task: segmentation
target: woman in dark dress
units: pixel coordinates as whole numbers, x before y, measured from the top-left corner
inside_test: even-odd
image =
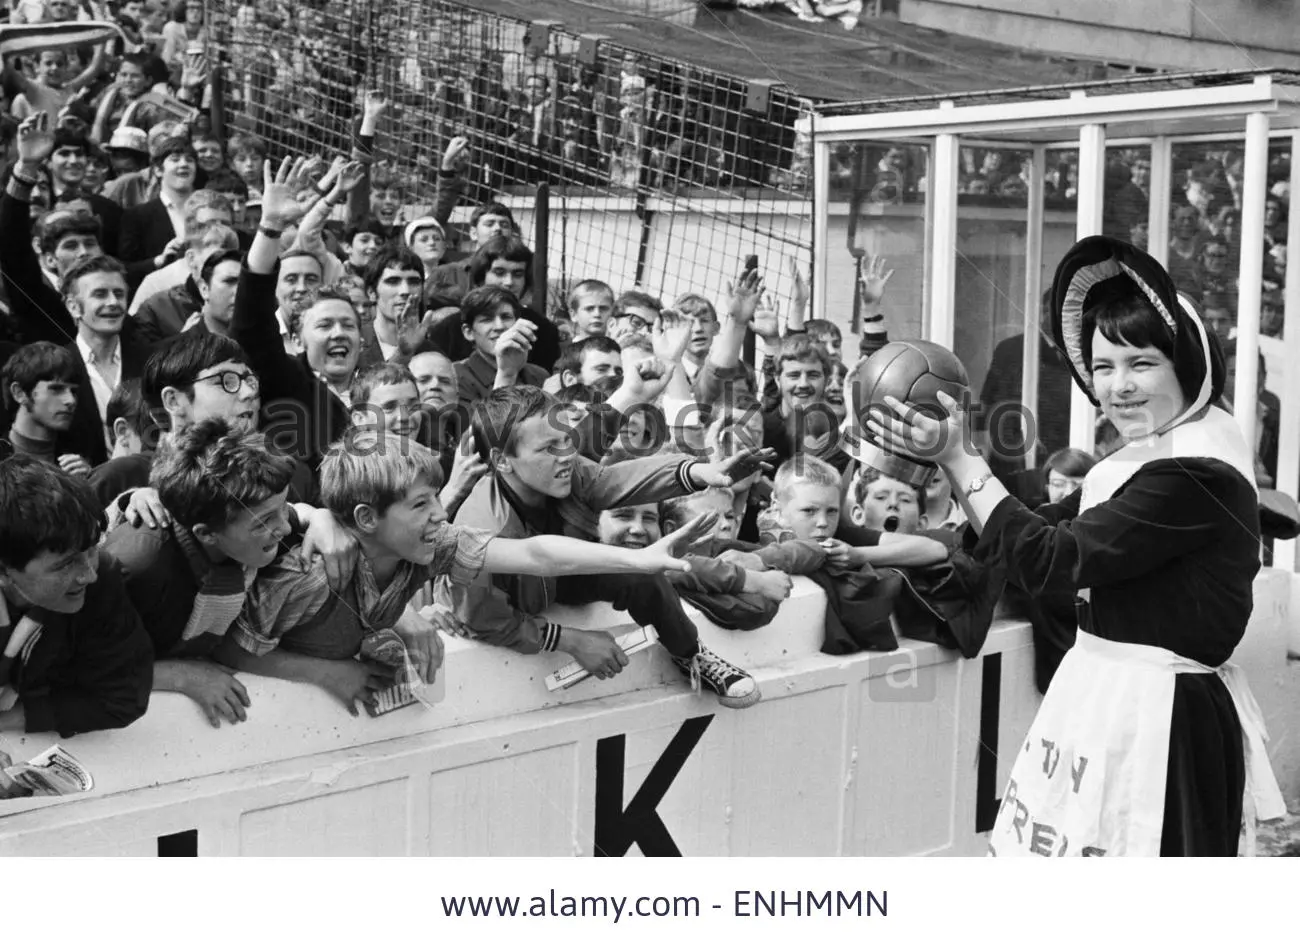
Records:
[[[967,417],[949,398],[944,422],[925,417],[892,399],[886,400],[904,421],[874,412],[867,426],[892,448],[942,465],[980,537],[976,554],[1005,561],[1010,580],[1032,597],[1076,593],[1079,639],[1060,665],[1014,767],[989,845],[997,855],[1236,855],[1244,820],[1249,841],[1256,821],[1286,813],[1268,762],[1259,712],[1238,669],[1225,664],[1242,637],[1253,607],[1252,585],[1259,566],[1258,506],[1251,453],[1233,419],[1218,406],[1224,383],[1223,356],[1156,260],[1120,241],[1093,236],[1076,244],[1059,266],[1053,289],[1054,334],[1078,383],[1120,433],[1124,445],[1090,471],[1082,489],[1061,502],[1030,511],[998,483],[981,457],[965,452]]]

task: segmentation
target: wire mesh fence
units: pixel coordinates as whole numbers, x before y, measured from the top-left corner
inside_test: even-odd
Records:
[[[553,305],[577,279],[600,278],[618,289],[638,288],[669,299],[689,290],[719,298],[747,255],[758,254],[774,291],[786,291],[786,256],[808,265],[812,246],[810,159],[796,136],[795,123],[810,107],[783,87],[759,83],[566,32],[555,24],[526,22],[445,0],[401,4],[385,0],[348,0],[331,4],[208,0],[208,18],[222,65],[217,106],[228,134],[238,128],[264,137],[274,155],[347,151],[365,89],[381,90],[391,104],[377,137],[372,194],[397,194],[403,219],[412,220],[431,207],[441,152],[456,135],[470,139],[473,157],[470,178],[453,222],[465,220],[471,206],[496,197],[511,207],[523,231],[534,239],[545,233]]]

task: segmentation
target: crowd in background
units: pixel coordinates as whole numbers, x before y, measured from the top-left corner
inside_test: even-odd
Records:
[[[914,594],[987,630],[992,600],[965,601],[978,569],[961,550],[963,515],[941,475],[921,489],[862,466],[839,443],[851,365],[887,342],[882,303],[892,271],[878,257],[864,260],[858,290],[866,316],[855,353],[832,322],[806,319],[810,288],[796,264],[790,300],[765,293],[763,262],[735,246],[735,278],[664,302],[638,285],[613,286],[576,271],[561,306],[535,295],[533,249],[496,188],[578,168],[603,185],[635,187],[651,171],[661,187],[766,183],[744,168],[764,145],[737,145],[742,126],[700,125],[687,75],[650,75],[634,55],[603,76],[528,43],[441,76],[438,56],[401,61],[398,96],[362,86],[357,37],[310,5],[242,7],[227,76],[243,120],[222,137],[209,120],[216,58],[198,2],[180,2],[165,17],[152,0],[85,9],[64,0],[26,0],[13,13],[27,23],[117,20],[125,35],[104,43],[57,42],[6,61],[5,190],[0,202],[0,263],[7,305],[0,337],[4,408],[0,423],[0,728],[76,732],[127,725],[144,713],[153,690],[182,692],[214,723],[244,721],[251,708],[238,674],[262,674],[319,685],[353,711],[380,690],[436,675],[446,633],[527,654],[565,652],[597,678],[620,674],[629,661],[610,634],[555,625],[543,614],[550,603],[608,601],[656,631],[687,683],[738,709],[760,699],[755,679],[702,644],[684,601],[724,628],[763,629],[791,591],[791,575],[807,575],[829,596],[824,651],[835,654],[897,646],[896,600]],[[1186,190],[1194,226],[1173,236],[1193,257],[1199,293],[1231,291],[1205,252],[1217,235],[1232,254],[1233,164],[1225,151],[1220,175],[1198,163]],[[447,105],[445,126],[406,132],[402,98],[431,96]],[[1057,453],[1037,473],[1043,493],[1076,484],[1088,459]],[[1126,185],[1129,230],[1146,217],[1136,161]],[[968,166],[990,184],[1000,165],[972,154]],[[365,29],[412,30],[406,11]],[[927,617],[901,630],[922,637],[941,635]],[[435,42],[465,25],[452,22],[410,42]],[[1286,239],[1276,204],[1268,239]],[[450,222],[458,205],[472,207],[463,229]],[[291,160],[287,143],[311,145]]]

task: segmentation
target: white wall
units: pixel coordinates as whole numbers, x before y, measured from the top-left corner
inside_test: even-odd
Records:
[[[797,580],[795,593],[772,625],[752,633],[723,632],[699,619],[705,642],[751,669],[763,688],[764,702],[746,711],[725,711],[709,698],[692,696],[660,650],[637,655],[621,677],[550,696],[541,681],[562,657],[525,657],[463,641],[451,642],[446,662],[447,696],[435,711],[412,707],[378,719],[352,718],[330,698],[308,686],[244,676],[253,702],[247,724],[213,730],[180,695],[157,694],[145,718],[124,731],[86,735],[63,742],[97,778],[94,791],[76,799],[0,802],[0,854],[156,854],[159,837],[196,830],[199,854],[287,854],[588,855],[595,844],[598,798],[626,806],[682,727],[705,726],[656,810],[684,855],[983,854],[983,838],[977,830],[980,739],[997,744],[996,772],[986,774],[991,803],[1006,781],[1016,747],[1036,708],[1029,629],[1023,623],[997,622],[982,656],[968,662],[928,644],[906,641],[898,652],[835,658],[818,653],[825,601],[808,580]],[[1247,670],[1271,732],[1274,766],[1293,805],[1300,802],[1300,664],[1287,662],[1292,575],[1269,570],[1256,583],[1256,612],[1238,658]],[[980,723],[981,692],[995,664],[1001,677],[996,734]],[[555,614],[567,622],[614,629],[625,620],[605,608]],[[33,755],[55,738],[39,734],[14,740],[16,756]],[[617,770],[607,756],[621,738],[624,762]],[[621,798],[612,777],[622,773]]]

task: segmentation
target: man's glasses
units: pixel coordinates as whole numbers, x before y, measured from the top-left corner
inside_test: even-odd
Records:
[[[217,379],[222,389],[230,394],[238,394],[246,381],[252,393],[257,393],[261,385],[258,376],[252,372],[239,372],[232,370],[226,370],[205,376],[201,376],[195,379],[196,382]]]

